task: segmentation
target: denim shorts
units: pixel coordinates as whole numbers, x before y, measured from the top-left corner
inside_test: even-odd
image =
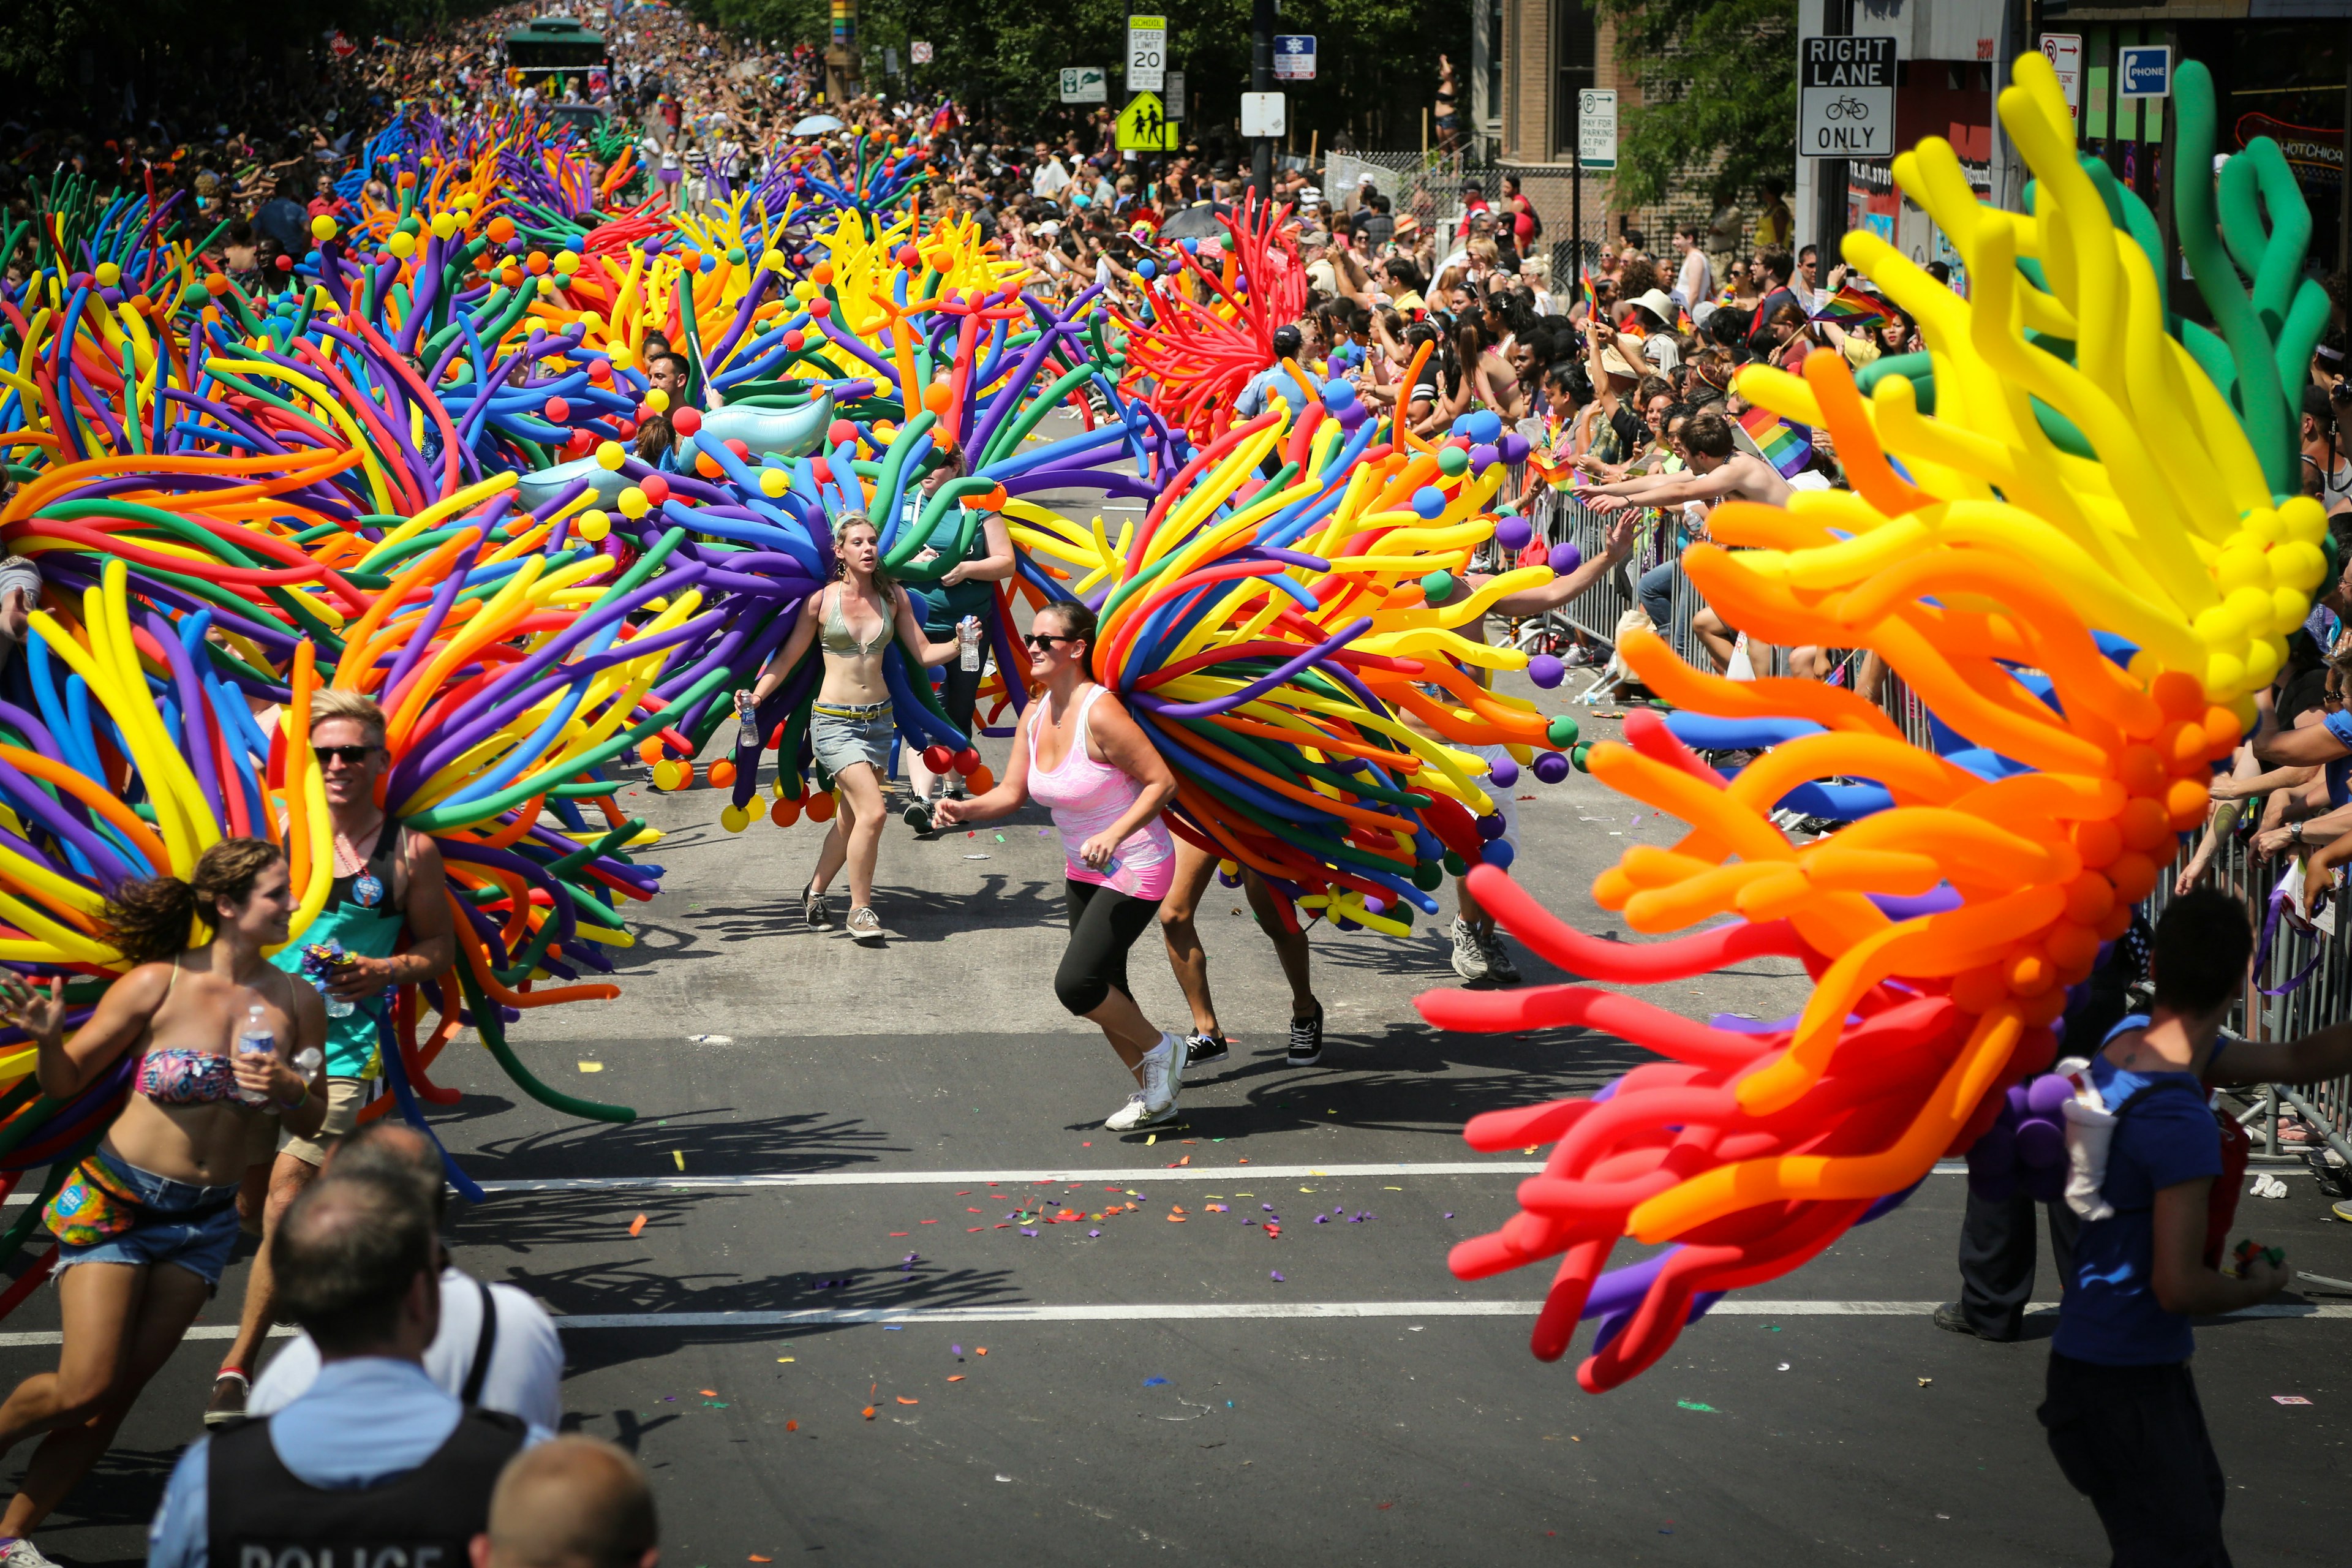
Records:
[[[813,709],[810,735],[814,758],[828,774],[836,778],[848,767],[862,762],[873,765],[877,784],[887,779],[889,751],[895,733],[892,706],[887,701],[869,705],[815,704]]]
[[[175,1264],[215,1287],[236,1247],[240,1232],[235,1201],[237,1185],[201,1186],[167,1179],[131,1164],[108,1149],[94,1155],[141,1205],[141,1217],[132,1229],[89,1247],[59,1246],[58,1270],[81,1263],[107,1263],[132,1265]]]

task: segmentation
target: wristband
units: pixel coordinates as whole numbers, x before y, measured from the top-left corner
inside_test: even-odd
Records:
[[[296,1100],[289,1102],[280,1100],[274,1101],[280,1110],[297,1110],[307,1105],[310,1097],[310,1091],[308,1082],[301,1084],[301,1097]]]

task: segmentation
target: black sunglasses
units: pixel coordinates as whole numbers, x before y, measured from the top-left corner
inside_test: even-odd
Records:
[[[1034,633],[1024,635],[1023,641],[1031,648],[1043,648],[1058,643],[1084,641],[1081,637],[1066,635],[1041,634]]]
[[[378,748],[371,745],[314,746],[312,750],[316,758],[322,767],[337,761],[355,766],[364,763]]]

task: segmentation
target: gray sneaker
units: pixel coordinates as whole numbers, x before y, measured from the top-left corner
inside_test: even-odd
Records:
[[[1491,930],[1479,936],[1480,946],[1486,959],[1488,978],[1499,984],[1512,985],[1519,984],[1522,978],[1502,941],[1498,930]]]
[[[1451,927],[1452,967],[1464,981],[1475,981],[1491,978],[1491,961],[1477,934],[1466,921],[1457,917]]]

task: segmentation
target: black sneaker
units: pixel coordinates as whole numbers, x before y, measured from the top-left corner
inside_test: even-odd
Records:
[[[1286,1061],[1293,1066],[1310,1066],[1319,1062],[1322,1053],[1324,1012],[1319,1001],[1311,1017],[1293,1019],[1290,1025]]]
[[[1227,1060],[1230,1055],[1229,1045],[1221,1033],[1202,1033],[1187,1037],[1186,1068],[1188,1071],[1193,1068]]]
[[[919,801],[909,803],[903,810],[902,818],[919,837],[929,837],[934,831],[934,823],[929,804]]]

